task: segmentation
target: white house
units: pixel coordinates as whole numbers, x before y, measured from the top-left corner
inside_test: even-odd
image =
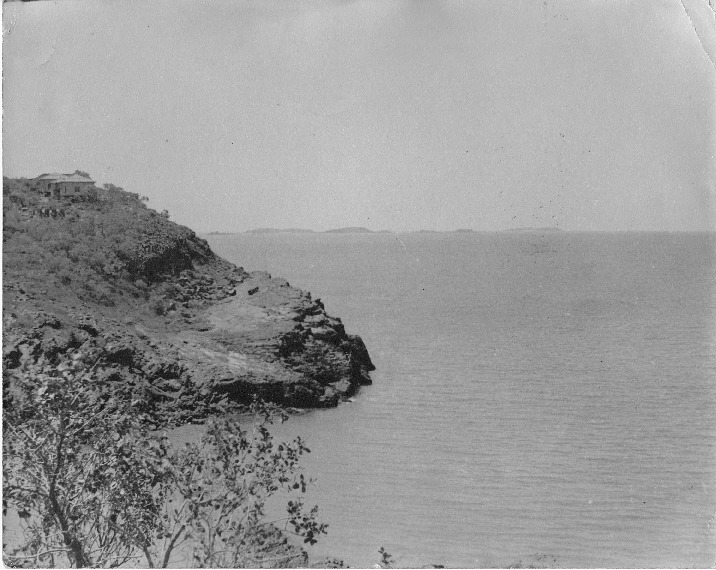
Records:
[[[46,197],[84,197],[88,195],[88,191],[96,183],[91,179],[82,175],[76,174],[46,173],[36,178],[39,187],[39,191]]]

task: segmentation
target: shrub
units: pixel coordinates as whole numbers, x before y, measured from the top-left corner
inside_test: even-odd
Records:
[[[195,565],[215,567],[259,566],[268,563],[283,565],[297,553],[286,550],[273,522],[266,519],[265,501],[282,490],[300,495],[289,502],[283,528],[314,544],[327,525],[317,523],[317,509],[306,510],[300,497],[308,484],[298,465],[301,455],[309,451],[299,437],[291,443],[275,443],[268,429],[276,411],[257,402],[253,408],[258,420],[251,431],[243,430],[236,420],[226,417],[211,420],[201,441],[174,450],[166,435],[147,431],[141,402],[124,383],[100,382],[98,373],[82,354],[76,352],[68,361],[54,367],[39,364],[12,371],[12,381],[6,369],[3,397],[3,513],[11,509],[20,517],[22,532],[15,544],[5,548],[6,565],[97,567],[115,567],[131,563],[165,568],[181,554],[189,552]]]
[[[75,263],[79,263],[84,262],[91,258],[94,253],[89,244],[83,243],[78,243],[69,250],[68,255],[71,261]]]
[[[149,308],[152,313],[158,316],[162,316],[166,314],[167,310],[163,298],[155,298],[149,303]]]
[[[81,291],[79,293],[79,297],[84,300],[89,300],[104,306],[111,307],[116,305],[112,290],[106,285],[100,281],[96,280],[96,276],[91,277],[87,275],[82,275]]]
[[[160,293],[164,298],[169,299],[175,299],[182,293],[181,288],[177,284],[172,282],[169,282],[162,285],[160,289]]]
[[[73,236],[87,236],[91,237],[95,235],[95,227],[93,222],[86,220],[81,220],[69,225],[69,229]]]

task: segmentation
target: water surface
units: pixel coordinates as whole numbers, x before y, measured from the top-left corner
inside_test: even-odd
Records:
[[[592,567],[713,566],[716,562],[716,364],[715,239],[707,234],[476,233],[472,234],[325,235],[301,234],[208,236],[215,252],[249,270],[266,270],[323,299],[328,313],[342,317],[348,331],[363,336],[375,364],[374,385],[363,389],[353,403],[292,418],[281,430],[304,436],[312,450],[305,467],[318,480],[310,493],[331,529],[311,554],[340,556],[355,567],[376,564],[383,545],[402,567],[438,563],[455,566],[502,566],[548,554],[561,566]]]

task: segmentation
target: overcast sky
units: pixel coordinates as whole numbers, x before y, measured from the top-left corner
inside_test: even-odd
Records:
[[[5,176],[35,176],[44,172],[86,170],[100,183],[111,182],[149,197],[152,208],[169,210],[172,218],[199,231],[238,231],[258,227],[329,229],[348,225],[397,230],[470,228],[488,231],[529,225],[585,230],[716,230],[715,147],[716,113],[714,69],[679,0],[294,1],[198,1],[108,2],[67,0],[4,4],[4,76],[3,164]]]

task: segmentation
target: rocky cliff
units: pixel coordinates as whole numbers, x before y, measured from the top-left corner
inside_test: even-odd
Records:
[[[255,395],[288,407],[332,407],[370,381],[371,361],[361,337],[347,334],[340,319],[328,316],[320,300],[266,273],[249,273],[214,255],[205,240],[146,207],[138,196],[109,185],[87,199],[40,200],[32,181],[4,179],[3,357],[6,385],[11,385],[13,375],[40,366],[61,367],[65,359],[82,360],[99,381],[130,386],[143,406],[156,415],[180,423],[209,414],[212,405],[223,398],[246,403]]]

